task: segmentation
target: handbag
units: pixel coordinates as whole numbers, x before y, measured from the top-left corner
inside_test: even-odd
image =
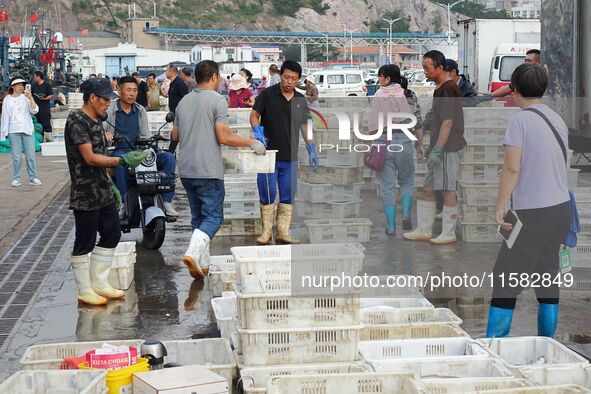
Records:
[[[569,195],[571,211],[571,217],[569,229],[564,238],[563,246],[573,248],[577,246],[577,233],[580,232],[580,226],[578,212],[576,205],[575,195],[573,190],[569,190]],[[568,165],[567,153],[565,145],[554,126],[542,112],[534,108],[531,107],[524,110],[535,113],[541,117],[545,121],[552,131],[559,144],[565,160],[565,163]]]
[[[384,149],[379,149],[379,146],[374,145],[369,152],[365,153],[363,159],[364,165],[374,171],[380,171],[384,169],[386,158],[386,147],[381,147]]]

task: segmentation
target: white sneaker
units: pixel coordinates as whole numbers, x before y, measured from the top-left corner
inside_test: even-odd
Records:
[[[172,202],[164,202],[165,214],[168,216],[174,217],[178,217],[179,216],[179,212],[177,212],[174,208],[172,204]]]
[[[37,178],[35,178],[29,182],[29,185],[34,186],[42,186],[42,182]]]
[[[16,180],[13,180],[11,184],[12,187],[20,187],[22,185],[20,181]]]

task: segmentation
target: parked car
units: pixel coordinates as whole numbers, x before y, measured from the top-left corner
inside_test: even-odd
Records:
[[[319,96],[367,96],[367,88],[363,76],[363,71],[359,70],[349,70],[343,69],[341,70],[323,70],[315,72],[311,76],[319,92]]]

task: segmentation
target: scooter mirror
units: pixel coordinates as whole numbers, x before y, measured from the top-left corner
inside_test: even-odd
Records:
[[[165,119],[167,123],[170,123],[174,121],[175,117],[175,113],[173,112],[168,112],[166,115]]]

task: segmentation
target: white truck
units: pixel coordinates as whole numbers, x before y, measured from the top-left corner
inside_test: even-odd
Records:
[[[540,43],[541,24],[539,20],[532,19],[528,20],[512,19],[466,19],[458,22],[459,45],[458,50],[458,63],[460,67],[460,72],[467,76],[481,94],[490,92],[489,87],[491,72],[491,65],[494,66],[493,59],[500,44],[511,43],[519,44],[530,43]]]

